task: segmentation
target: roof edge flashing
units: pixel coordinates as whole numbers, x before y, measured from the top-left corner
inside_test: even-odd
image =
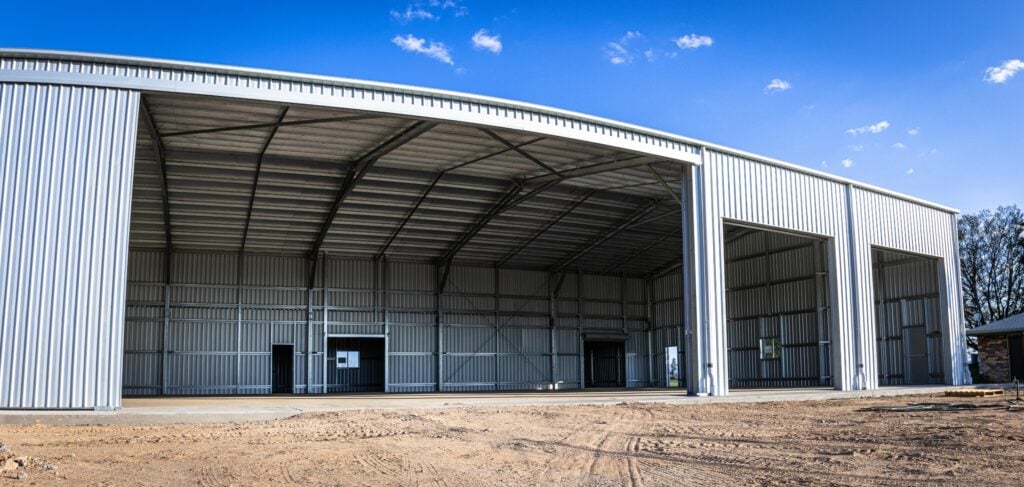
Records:
[[[698,154],[702,148],[744,158],[880,194],[952,214],[960,214],[958,209],[782,160],[655,129],[573,111],[502,98],[385,82],[377,82],[339,77],[207,63],[179,61],[145,57],[56,50],[0,47],[0,59],[25,59],[106,63],[158,69],[177,69],[198,71],[215,74],[265,78],[302,83],[320,83],[350,88],[388,91],[397,94],[436,97],[452,101],[486,104],[493,107],[527,111],[540,115],[559,117],[602,126],[681,145],[693,149],[693,153],[683,150],[646,151],[640,148],[580,138],[576,140],[659,156],[675,162],[699,165],[703,162]],[[0,81],[19,82],[34,82],[29,77],[10,76],[10,70],[0,69]],[[176,82],[174,92],[182,93],[207,94],[199,90],[191,91],[187,88],[187,82]],[[438,120],[457,123],[466,122],[442,118]],[[141,84],[134,89],[146,90]],[[523,126],[522,131],[535,132]],[[308,104],[296,100],[295,104]],[[35,82],[47,82],[44,78]],[[568,138],[572,135],[556,135]]]

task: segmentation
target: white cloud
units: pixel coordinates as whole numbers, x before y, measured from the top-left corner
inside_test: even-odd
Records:
[[[502,52],[503,46],[499,35],[490,35],[486,29],[480,29],[472,36],[472,40],[474,48],[482,50],[487,50],[495,54],[499,54]]]
[[[890,127],[890,123],[884,120],[875,124],[856,128],[848,129],[846,133],[853,135],[868,133],[877,134],[885,130]]]
[[[452,9],[456,17],[460,17],[468,15],[468,9],[457,2],[453,0],[429,0],[427,3],[417,1],[411,4],[403,11],[391,10],[390,13],[392,19],[404,25],[417,20],[437,20],[441,18],[440,11]]]
[[[1016,73],[1024,68],[1024,61],[1018,59],[1006,60],[1002,65],[994,67],[990,67],[986,69],[986,74],[984,81],[995,84],[1002,84],[1006,82],[1011,78],[1015,76]]]
[[[432,7],[439,7],[443,10],[449,9],[453,9],[456,16],[459,17],[465,16],[469,14],[468,8],[462,5],[456,0],[430,0],[428,4]]]
[[[805,110],[809,110],[807,111],[813,110],[817,107],[816,106],[815,104],[807,104],[809,105],[804,105],[801,107]]]
[[[391,10],[390,14],[393,19],[403,24],[405,24],[415,20],[436,20],[437,18],[434,14],[418,6],[409,5],[403,13],[395,10]]]
[[[850,144],[849,149],[855,152],[860,152],[864,150],[864,145],[851,145]]]
[[[656,56],[655,52],[651,49],[646,49],[648,50],[644,51],[644,55],[647,61],[651,62],[655,61],[656,57]]]
[[[706,46],[712,46],[714,40],[710,37],[705,35],[689,34],[674,39],[675,44],[681,49],[695,49]]]
[[[893,148],[901,150],[905,149],[907,147],[901,142],[897,142],[892,145]]]
[[[791,84],[788,82],[777,78],[771,80],[768,85],[763,89],[765,94],[772,93],[778,91],[785,91],[791,89]]]
[[[431,41],[428,44],[425,39],[414,37],[411,33],[404,37],[397,35],[392,39],[393,43],[406,51],[422,54],[426,56],[440,61],[449,65],[455,65],[448,48],[443,43]]]
[[[909,129],[907,132],[908,135],[914,136],[918,135],[920,130],[919,127],[916,127]]]
[[[912,168],[908,169],[907,169],[905,173],[908,175],[910,175],[914,174],[915,170]]]
[[[854,161],[850,159],[844,159],[841,161],[841,165],[845,168],[849,168],[853,166],[854,165]]]
[[[628,47],[630,43],[635,40],[644,37],[638,31],[628,31],[625,35],[618,40],[608,43],[605,52],[608,59],[612,64],[628,64],[632,62],[635,57]]]
[[[830,166],[826,160],[822,160],[820,163],[821,166],[827,168]]]

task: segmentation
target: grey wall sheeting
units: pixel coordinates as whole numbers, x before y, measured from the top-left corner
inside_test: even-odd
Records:
[[[702,241],[706,254],[703,262],[707,301],[706,316],[701,328],[707,335],[707,361],[701,364],[703,380],[690,386],[692,392],[720,395],[728,392],[727,336],[725,332],[726,312],[723,220],[741,222],[817,236],[829,239],[830,273],[838,284],[850,282],[851,273],[849,265],[845,193],[845,185],[810,175],[798,173],[736,156],[707,150],[703,167],[694,169],[697,184],[702,186],[704,201],[698,211],[704,223],[704,237]],[[841,284],[831,299],[833,316],[832,324],[833,384],[843,389],[855,389],[853,372],[856,368],[853,349],[852,330],[854,323],[851,312],[852,298]]]
[[[0,408],[115,408],[120,406],[123,325],[129,224],[139,93],[115,89],[3,83],[0,87],[0,297]]]
[[[689,364],[701,367],[701,383],[690,385],[693,393],[727,394],[728,363],[724,356],[726,349],[725,322],[724,247],[723,222],[736,222],[801,233],[827,239],[831,292],[833,386],[844,390],[877,387],[876,354],[873,346],[875,325],[873,315],[870,251],[873,245],[941,258],[943,328],[951,338],[943,346],[941,356],[948,372],[945,382],[952,384],[969,383],[963,356],[964,348],[957,265],[955,215],[947,211],[925,206],[897,197],[883,194],[713,150],[706,150],[703,166],[693,168],[694,177],[690,185],[704,195],[696,213],[704,223],[704,235],[696,238],[706,251],[700,264],[704,270],[703,283],[707,288],[700,331],[707,334],[707,360]],[[856,229],[852,240],[849,228]]]
[[[861,290],[860,306],[864,324],[866,343],[873,343],[875,338],[874,288],[871,263],[871,248],[891,249],[934,258],[938,267],[936,274],[939,281],[937,306],[942,337],[940,352],[945,384],[967,384],[972,380],[967,365],[966,340],[960,283],[958,233],[955,215],[852,187],[855,224],[858,229],[858,261],[862,263],[858,276]],[[866,346],[864,360],[869,369],[866,376],[877,382],[878,372],[872,369],[878,365],[875,347]]]
[[[167,366],[167,394],[262,394],[270,392],[271,344],[294,344],[296,356],[294,381],[297,393],[306,393],[307,333],[313,333],[311,393],[323,392],[323,320],[325,308],[327,334],[379,335],[388,330],[388,391],[396,392],[437,390],[437,301],[434,264],[389,260],[378,267],[376,261],[335,257],[320,259],[318,284],[326,287],[312,289],[312,313],[307,321],[306,261],[300,257],[246,254],[242,275],[247,276],[239,291],[236,254],[188,252],[173,255],[169,329],[167,333],[167,362],[163,363],[163,314],[162,253],[137,249],[130,254],[129,300],[126,304],[124,394],[129,395],[159,394],[163,389],[163,366]],[[559,310],[551,321],[547,272],[455,265],[441,297],[442,391],[542,389],[580,388],[580,341],[582,331],[627,333],[627,386],[649,386],[648,329],[641,278],[568,274],[556,299]],[[240,322],[238,296],[242,296]]]
[[[827,301],[828,287],[827,263],[820,240],[766,231],[751,231],[738,227],[728,227],[734,235],[725,246],[726,289],[730,384],[734,387],[814,387],[831,385],[828,307]],[[780,339],[781,357],[777,359],[761,358],[760,341],[763,337]]]

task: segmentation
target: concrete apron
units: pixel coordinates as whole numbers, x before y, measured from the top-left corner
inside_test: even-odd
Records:
[[[844,399],[931,394],[954,390],[998,387],[1000,386],[894,386],[865,391],[838,391],[826,388],[734,390],[726,397],[706,397],[688,396],[682,391],[667,389],[620,389],[560,391],[533,391],[470,393],[448,392],[442,393],[302,395],[174,397],[127,398],[122,409],[111,411],[23,410],[0,410],[0,424],[47,424],[51,425],[224,423],[280,419],[306,412],[336,411],[362,409],[421,409],[462,407],[499,407],[577,405],[611,405],[625,402],[697,405],[720,403],[752,403],[786,401],[836,400]]]

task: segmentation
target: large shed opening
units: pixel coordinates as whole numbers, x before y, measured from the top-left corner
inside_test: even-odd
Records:
[[[385,392],[385,366],[386,354],[384,337],[349,337],[327,336],[327,392]]]
[[[725,269],[729,386],[736,388],[813,387],[832,385],[831,363],[832,359],[830,321],[830,279],[826,248],[827,242],[823,239],[727,224],[725,228]]]
[[[942,339],[942,316],[939,301],[939,260],[906,253],[876,248],[871,251],[874,276],[874,293],[879,381],[879,385],[920,385],[944,383],[941,355]]]
[[[665,347],[682,345],[679,183],[684,163],[588,142],[454,122],[414,119],[401,115],[176,94],[143,93],[133,190],[124,349],[124,395],[268,394],[284,388],[299,394],[378,390],[393,392],[578,389],[590,386],[647,387],[663,383]],[[583,344],[587,333],[622,338],[612,345]],[[275,344],[292,344],[292,371],[288,371]],[[286,375],[292,382],[281,385],[273,378]]]
[[[584,340],[584,359],[585,387],[608,388],[625,387],[625,368],[626,370],[624,340],[617,341],[609,340]]]

